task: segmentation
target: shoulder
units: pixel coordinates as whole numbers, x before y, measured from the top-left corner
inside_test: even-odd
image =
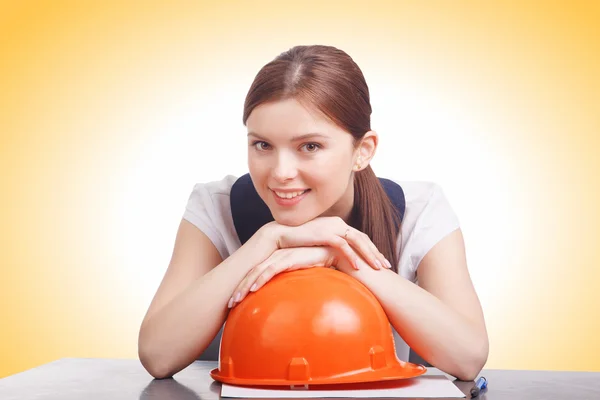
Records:
[[[209,237],[224,259],[226,258],[237,245],[237,237],[234,232],[231,214],[230,196],[232,187],[238,178],[232,175],[227,175],[219,180],[194,184],[192,191],[189,196],[184,213],[183,218],[190,222],[202,231]]]
[[[413,215],[421,212],[432,207],[439,206],[441,201],[447,200],[443,188],[438,183],[425,181],[395,181],[395,182],[403,189],[407,211],[410,210]]]
[[[424,218],[435,213],[438,216],[444,215],[448,217],[455,217],[450,207],[449,202],[443,189],[440,185],[434,182],[424,181],[409,181],[391,180],[401,187],[404,198],[405,212],[403,220],[403,225],[410,227],[415,227],[416,222],[429,222]]]
[[[414,280],[418,266],[423,258],[432,247],[443,238],[460,227],[459,221],[442,187],[438,183],[425,181],[405,181],[393,180],[403,189],[405,200],[405,213],[402,222],[399,240],[400,261],[399,270],[405,277]]]
[[[225,175],[222,179],[218,180],[205,182],[201,183],[196,183],[193,188],[192,194],[207,195],[211,197],[218,196],[230,196],[232,186],[236,181],[239,177],[232,175]]]
[[[223,213],[229,213],[231,188],[238,178],[232,175],[228,175],[220,180],[201,183],[196,183],[193,187],[191,194],[189,196],[186,209],[191,216],[197,218],[207,217],[216,218]]]

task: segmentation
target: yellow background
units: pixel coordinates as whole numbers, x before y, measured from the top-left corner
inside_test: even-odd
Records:
[[[137,328],[169,260],[176,228],[193,183],[245,172],[245,130],[241,123],[243,97],[258,69],[279,53],[297,44],[327,43],[346,50],[362,68],[372,91],[374,128],[381,134],[381,146],[373,163],[377,175],[403,179],[432,180],[441,184],[463,224],[472,275],[485,310],[492,347],[487,368],[574,370],[600,370],[600,178],[600,3],[577,1],[401,1],[303,2],[228,2],[58,1],[14,1],[0,4],[0,378],[62,357],[136,358]]]

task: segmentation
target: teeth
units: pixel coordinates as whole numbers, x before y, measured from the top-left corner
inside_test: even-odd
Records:
[[[302,194],[306,192],[306,189],[305,191],[299,192],[284,193],[280,192],[275,192],[277,196],[281,198],[290,199]]]

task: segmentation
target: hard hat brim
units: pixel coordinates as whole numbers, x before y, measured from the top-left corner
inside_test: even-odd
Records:
[[[425,366],[401,361],[399,365],[375,370],[364,371],[349,375],[319,378],[311,378],[307,380],[266,379],[252,379],[223,376],[218,368],[214,369],[210,372],[211,377],[218,382],[235,385],[248,386],[275,386],[310,385],[342,384],[377,382],[397,380],[413,378],[425,374],[427,370]]]

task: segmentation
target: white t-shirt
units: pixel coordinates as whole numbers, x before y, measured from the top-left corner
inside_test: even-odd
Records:
[[[400,185],[404,192],[406,207],[396,248],[400,249],[398,271],[400,275],[414,283],[417,281],[416,272],[421,260],[434,245],[450,233],[459,228],[458,219],[439,185],[431,182],[403,181],[391,180]],[[233,221],[230,203],[230,191],[238,177],[227,175],[222,180],[195,184],[192,192],[189,197],[183,217],[206,234],[224,259],[234,253],[241,245]],[[408,361],[409,348],[394,329],[396,352],[401,360]]]

